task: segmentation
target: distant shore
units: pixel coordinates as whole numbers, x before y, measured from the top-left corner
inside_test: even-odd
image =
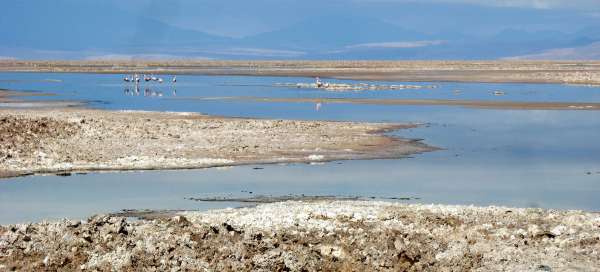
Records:
[[[328,77],[343,79],[395,81],[440,81],[473,82],[554,83],[583,84],[600,84],[600,61],[208,61],[61,61],[29,61],[5,60],[0,62],[0,71],[39,72],[116,73],[120,74],[139,73],[170,74],[232,75],[269,76]]]

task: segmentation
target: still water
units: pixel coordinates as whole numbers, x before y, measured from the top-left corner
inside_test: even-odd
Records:
[[[178,76],[176,85],[170,82],[171,77],[165,77],[165,83],[142,83],[137,94],[133,85],[122,83],[122,75],[17,73],[0,73],[0,88],[55,93],[53,97],[32,97],[27,99],[85,100],[93,108],[199,112],[214,115],[272,118],[424,123],[423,127],[393,132],[396,136],[425,139],[428,144],[444,148],[440,151],[417,155],[406,159],[332,162],[320,165],[301,164],[254,166],[194,170],[105,173],[65,176],[33,176],[0,180],[0,224],[67,217],[84,218],[92,214],[130,209],[202,209],[239,206],[237,203],[208,203],[189,201],[187,197],[210,196],[249,196],[244,191],[252,191],[254,195],[283,195],[290,194],[392,197],[418,197],[408,202],[454,204],[499,205],[600,211],[600,111],[495,110],[442,106],[323,104],[318,107],[313,103],[273,103],[236,100],[201,100],[188,98],[248,97],[323,98],[393,98],[540,101],[600,102],[600,87],[536,84],[436,83],[386,82],[380,84],[437,85],[436,89],[382,91],[336,92],[278,87],[272,87],[273,83],[298,82],[312,82],[309,78],[245,77],[219,76]],[[497,90],[504,91],[504,96],[492,95]]]

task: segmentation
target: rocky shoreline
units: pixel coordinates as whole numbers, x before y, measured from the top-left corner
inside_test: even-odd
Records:
[[[193,113],[176,113],[129,111],[108,111],[84,109],[49,109],[45,110],[0,110],[0,177],[6,177],[40,173],[60,173],[76,171],[183,169],[263,163],[317,162],[352,159],[398,158],[435,149],[417,140],[403,139],[384,135],[385,131],[417,127],[410,125],[315,121],[273,120],[214,117]]]
[[[98,215],[84,221],[62,221],[0,226],[0,270],[123,271],[311,271],[541,271],[600,271],[600,214],[578,211],[435,205],[410,205],[386,202],[354,201],[292,201],[260,205],[249,208],[217,210],[205,212],[183,212],[150,220],[130,220],[120,217]]]

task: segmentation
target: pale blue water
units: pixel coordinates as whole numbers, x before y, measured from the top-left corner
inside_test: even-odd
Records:
[[[594,87],[541,84],[426,83],[399,83],[423,85],[436,84],[439,88],[433,89],[336,93],[314,90],[267,87],[275,82],[311,82],[305,78],[178,76],[178,83],[153,84],[149,88],[155,92],[162,91],[163,97],[143,96],[144,83],[139,97],[128,95],[123,91],[128,85],[121,82],[122,75],[14,73],[0,73],[0,88],[49,92],[60,94],[50,99],[78,99],[95,101],[89,105],[96,108],[180,111],[192,111],[217,115],[271,118],[341,120],[391,122],[416,122],[429,124],[420,128],[395,132],[398,136],[424,138],[425,142],[446,149],[399,160],[345,161],[316,165],[299,164],[259,166],[265,169],[254,170],[252,165],[222,169],[109,173],[95,173],[67,177],[37,176],[0,180],[0,224],[63,217],[82,218],[95,213],[117,211],[121,209],[203,209],[238,205],[234,203],[202,203],[190,201],[184,197],[234,194],[243,195],[242,190],[252,191],[256,194],[323,194],[392,197],[420,197],[412,202],[453,204],[498,205],[571,209],[600,210],[600,111],[487,110],[445,106],[407,106],[336,104],[324,104],[318,112],[313,103],[262,103],[246,101],[200,100],[173,99],[173,89],[177,98],[194,97],[252,96],[269,97],[322,97],[471,99],[488,100],[600,102],[600,88]],[[494,89],[506,92],[506,96],[493,96]],[[45,79],[56,79],[62,82],[41,82]],[[243,84],[252,86],[232,86],[223,84]],[[462,90],[460,95],[453,94],[456,89]]]

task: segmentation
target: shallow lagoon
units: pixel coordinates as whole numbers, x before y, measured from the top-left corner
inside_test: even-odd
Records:
[[[7,179],[0,181],[0,224],[64,217],[83,218],[95,213],[118,211],[122,209],[201,209],[239,206],[235,203],[210,203],[189,201],[184,198],[211,195],[246,195],[240,191],[269,195],[301,194],[374,196],[381,197],[419,197],[409,202],[454,204],[497,205],[570,209],[600,210],[600,137],[600,113],[596,111],[491,110],[444,106],[324,104],[317,111],[314,103],[273,103],[236,100],[192,100],[185,97],[218,97],[255,96],[259,97],[374,98],[462,99],[530,101],[600,102],[600,87],[541,84],[427,83],[385,82],[391,84],[438,85],[435,89],[348,92],[343,93],[269,86],[281,82],[311,82],[308,78],[177,76],[178,83],[142,84],[139,96],[131,95],[132,85],[123,83],[120,75],[18,73],[0,73],[0,88],[57,93],[54,97],[34,97],[30,99],[73,99],[91,101],[90,106],[95,108],[173,111],[192,111],[215,115],[267,118],[341,120],[387,122],[411,122],[427,124],[419,128],[394,132],[397,136],[425,139],[426,143],[446,149],[399,160],[343,161],[317,165],[300,164],[284,165],[244,166],[222,169],[109,173],[94,173],[66,177],[52,176],[35,176]],[[495,90],[505,91],[505,96],[493,96]],[[149,96],[143,96],[146,86],[150,89]],[[462,90],[458,96],[454,90]]]

